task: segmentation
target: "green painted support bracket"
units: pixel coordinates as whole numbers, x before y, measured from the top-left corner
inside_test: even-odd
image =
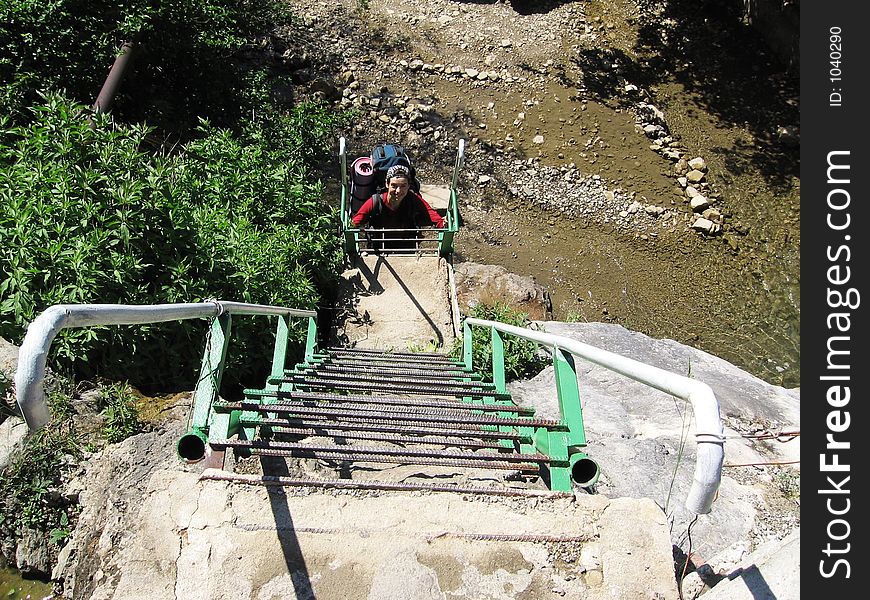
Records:
[[[290,326],[290,317],[286,315],[278,316],[277,327],[275,337],[275,345],[273,351],[272,363],[269,378],[279,378],[283,376],[286,365],[287,351],[289,342]],[[278,389],[278,384],[267,384],[267,389]]]
[[[495,328],[491,328],[492,373],[495,390],[501,393],[506,393],[506,382],[504,353],[504,344],[502,336]]]
[[[468,371],[472,371],[473,367],[472,362],[473,351],[472,344],[472,335],[471,326],[465,321],[463,321],[463,362],[465,367]]]
[[[552,431],[545,428],[536,428],[534,436],[534,445],[537,451],[550,457],[549,469],[550,481],[550,489],[554,491],[572,491],[570,460],[568,449],[568,432],[560,431]]]
[[[537,451],[534,441],[535,432],[535,428],[531,427],[518,427],[517,430],[518,434],[528,439],[529,441],[520,443],[520,452],[524,454],[531,454]]]
[[[558,347],[554,347],[553,358],[554,370],[558,401],[563,423],[569,431],[553,431],[542,428],[536,430],[534,438],[535,446],[538,451],[548,455],[552,459],[549,467],[550,477],[550,490],[571,491],[572,487],[571,473],[573,465],[586,456],[581,449],[586,446],[586,442],[575,363],[572,355],[563,351]]]
[[[343,232],[345,253],[351,258],[355,258],[358,253],[357,249],[358,245],[356,231],[345,228]]]
[[[493,382],[496,392],[510,396],[507,391],[504,355],[504,343],[502,335],[495,328],[491,328],[492,371],[493,377]],[[512,440],[506,439],[501,439],[500,444],[507,448],[513,448],[514,444]],[[496,401],[494,397],[492,404],[514,404],[511,400],[503,399]],[[499,412],[497,415],[504,418],[509,418],[515,416],[511,412]],[[498,431],[508,432],[514,429],[510,426],[500,426]]]
[[[212,405],[218,397],[231,333],[231,325],[232,319],[230,313],[224,313],[212,319],[207,340],[207,345],[202,360],[199,379],[194,394],[194,400],[189,425],[189,429],[199,437],[207,434],[209,438],[216,439],[226,435],[228,431],[229,423],[220,422],[217,427],[211,427],[212,416]]]
[[[307,330],[305,351],[304,360],[307,362],[312,362],[316,354],[317,342],[317,322],[315,317],[309,317]]]
[[[273,391],[285,388],[283,383],[273,383],[272,379],[282,377],[286,363],[291,328],[290,315],[279,315],[277,322],[270,375],[267,379],[266,390]],[[240,437],[250,440],[255,438],[257,431],[257,427],[262,417],[258,411],[245,410],[241,412],[242,427],[240,431]],[[273,397],[259,400],[262,404],[275,403]]]
[[[586,441],[585,430],[575,365],[573,357],[570,353],[564,352],[558,347],[554,347],[553,360],[558,400],[563,423],[569,428],[568,445],[574,447],[586,447]]]
[[[454,231],[446,230],[443,232],[439,233],[439,254],[442,256],[449,256],[454,250]]]

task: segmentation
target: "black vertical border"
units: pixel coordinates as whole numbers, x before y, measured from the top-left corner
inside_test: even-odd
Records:
[[[866,461],[869,457],[865,440],[870,436],[866,414],[868,365],[868,335],[865,314],[870,307],[870,294],[866,284],[870,260],[866,215],[867,181],[870,177],[866,146],[870,106],[867,86],[870,79],[867,18],[865,2],[803,0],[800,8],[801,174],[801,428],[801,586],[806,597],[855,598],[863,595],[867,539],[864,512],[866,508]],[[849,151],[847,159],[841,153],[836,161],[849,164],[849,184],[828,183],[828,153]],[[845,292],[852,287],[861,295],[857,308],[832,307],[828,299],[829,288]],[[832,67],[831,28],[841,28],[842,46],[840,59],[841,81],[832,81]],[[828,367],[829,337],[849,336],[834,343],[837,348],[850,350],[837,361],[850,367],[834,371]],[[850,387],[850,400],[846,406],[834,407],[828,402],[828,389],[837,384]],[[828,205],[828,195],[837,188],[848,192],[848,207],[833,211]],[[828,328],[831,313],[848,312],[849,332]],[[822,470],[821,455],[829,464],[838,453],[838,463],[850,465],[847,473]],[[842,278],[849,266],[850,281],[835,286],[830,282],[829,268],[840,265],[834,275]],[[826,449],[829,432],[839,442],[849,442],[849,449]],[[848,212],[850,227],[838,231],[829,226],[828,216],[841,225]],[[849,426],[845,431],[831,433],[828,418],[840,429],[848,411]],[[848,375],[848,381],[833,382],[822,378],[833,374]],[[847,196],[840,192],[833,193],[834,204],[844,204]],[[830,493],[837,486],[849,493]],[[831,514],[831,507],[837,511],[849,510],[841,515]],[[850,250],[836,254],[843,245]]]

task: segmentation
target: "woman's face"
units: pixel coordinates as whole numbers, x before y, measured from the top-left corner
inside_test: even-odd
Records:
[[[407,194],[410,186],[408,179],[403,176],[394,176],[389,180],[388,187],[387,202],[391,209],[399,205]]]

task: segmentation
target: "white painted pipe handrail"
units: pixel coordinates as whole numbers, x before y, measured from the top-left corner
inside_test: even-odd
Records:
[[[685,502],[686,507],[695,514],[709,513],[719,487],[724,456],[724,429],[721,421],[718,402],[711,388],[705,383],[650,365],[562,336],[527,329],[498,322],[468,317],[465,321],[470,325],[485,326],[551,347],[555,347],[659,390],[690,402],[694,408],[697,455],[693,483]]]
[[[89,304],[54,305],[48,308],[29,324],[18,355],[18,364],[15,376],[16,400],[30,431],[37,430],[49,421],[50,415],[44,392],[45,367],[50,346],[57,334],[64,328],[110,325],[127,325],[152,323],[195,318],[210,318],[225,313],[256,315],[285,315],[303,317],[315,317],[317,312],[282,307],[214,300],[199,303],[184,303],[153,305]]]

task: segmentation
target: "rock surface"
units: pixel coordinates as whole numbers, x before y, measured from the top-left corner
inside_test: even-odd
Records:
[[[341,276],[336,304],[335,321],[330,335],[335,345],[403,351],[412,349],[432,351],[451,347],[457,334],[458,317],[450,301],[448,266],[446,259],[435,256],[384,256],[368,255],[359,257]]]
[[[708,353],[668,340],[656,340],[610,323],[566,323],[538,322],[541,329],[708,383],[718,400],[726,437],[722,483],[711,513],[700,516],[691,531],[693,552],[705,558],[736,542],[744,541],[751,545],[782,537],[799,524],[799,503],[789,485],[799,478],[799,464],[789,464],[799,460],[800,405],[799,391],[773,386]],[[683,547],[693,515],[683,507],[692,479],[695,462],[694,425],[690,406],[664,393],[577,358],[578,381],[590,456],[600,464],[601,476],[596,491],[612,497],[649,497],[656,501],[672,521],[674,545]],[[549,418],[558,414],[553,371],[550,366],[534,378],[508,384],[515,401],[535,407],[539,415]]]
[[[197,474],[163,469],[154,472],[144,489],[141,503],[124,519],[131,529],[113,526],[111,552],[102,553],[89,598],[208,599],[255,598],[259,600],[303,598],[339,599],[540,598],[655,598],[677,600],[677,591],[671,567],[657,560],[671,552],[663,513],[651,501],[583,496],[577,499],[519,501],[506,504],[442,494],[365,494],[291,491],[200,479]],[[523,541],[525,535],[564,537],[564,542]]]
[[[744,560],[753,560],[766,581],[796,586],[796,571],[781,561],[748,558],[749,550],[782,539],[798,526],[798,505],[777,484],[793,467],[727,468],[711,514],[699,516],[690,533],[683,503],[695,463],[690,417],[674,398],[578,360],[578,373],[590,454],[601,465],[601,479],[591,493],[577,492],[574,499],[484,498],[446,494],[278,489],[199,479],[203,466],[184,464],[174,454],[174,443],[185,427],[189,398],[183,396],[154,431],[134,436],[95,455],[67,493],[79,492],[82,516],[54,574],[63,579],[64,594],[71,598],[407,598],[557,598],[677,598],[672,547],[687,553],[699,573],[720,574],[706,581],[722,585]],[[657,340],[605,323],[573,324],[539,321],[541,328],[705,381],[715,390],[727,427],[726,464],[784,461],[799,454],[795,438],[784,435],[770,440],[743,436],[799,428],[799,392],[772,386],[711,355],[667,340]],[[516,400],[534,405],[542,417],[555,414],[552,372],[550,367],[533,379],[509,384]],[[530,541],[510,536],[543,533],[573,541]],[[703,592],[710,584],[695,580],[694,585]],[[480,534],[508,537],[479,540]],[[739,573],[751,575],[751,564]]]
[[[460,309],[465,314],[474,306],[480,303],[492,305],[496,302],[504,302],[512,308],[528,315],[530,319],[537,320],[546,319],[552,315],[552,305],[549,292],[532,278],[511,273],[501,266],[480,264],[471,262],[460,262],[454,268],[457,297]]]

